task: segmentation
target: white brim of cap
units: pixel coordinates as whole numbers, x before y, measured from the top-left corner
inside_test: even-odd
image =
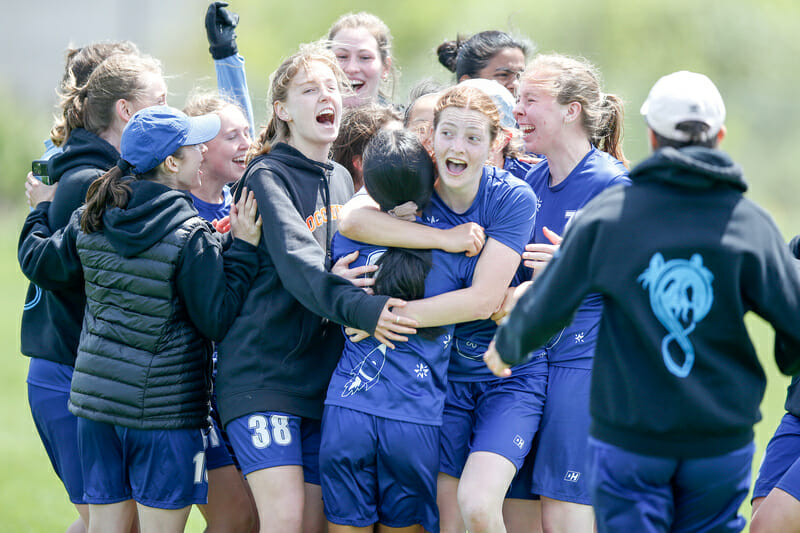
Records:
[[[213,139],[217,136],[221,127],[220,117],[214,113],[192,117],[188,117],[189,121],[189,130],[186,138],[183,143],[184,147],[204,143]]]

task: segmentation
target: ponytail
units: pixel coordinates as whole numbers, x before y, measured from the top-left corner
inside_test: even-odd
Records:
[[[380,267],[375,274],[375,283],[374,290],[375,294],[388,295],[409,301],[424,298],[425,286],[425,279],[432,266],[432,254],[430,250],[415,250],[403,248],[388,248],[376,263]]]
[[[262,129],[258,137],[251,144],[246,155],[246,163],[248,164],[256,157],[269,153],[276,139],[279,127],[276,122],[281,121],[273,114],[267,126]]]
[[[402,248],[388,248],[377,261],[378,269],[374,276],[375,282],[373,289],[376,295],[386,295],[402,299],[407,301],[425,298],[425,281],[432,267],[432,251]],[[417,328],[417,334],[426,339],[433,340],[444,334],[447,328],[441,327]]]
[[[125,179],[125,170],[130,168],[126,161],[120,160],[117,165],[93,182],[88,189],[86,198],[85,209],[82,214],[80,223],[82,231],[87,234],[103,230],[103,216],[106,210],[116,207],[123,208],[127,206],[132,190],[128,183],[129,179]]]
[[[56,122],[51,133],[51,139],[54,131],[61,131],[64,135],[59,139],[63,143],[68,139],[72,130],[85,127],[84,120],[84,111],[86,102],[88,95],[88,89],[86,85],[79,87],[74,84],[65,85],[65,91],[62,97],[62,101],[61,106],[63,110],[63,115],[62,120]],[[54,144],[57,139],[53,139]]]
[[[611,94],[601,94],[602,101],[601,106],[603,112],[601,121],[601,125],[592,141],[597,148],[609,154],[621,162],[627,167],[629,167],[629,161],[625,158],[622,147],[622,140],[624,132],[624,105],[622,100],[617,95]]]
[[[590,142],[597,148],[610,154],[628,167],[630,163],[625,159],[622,148],[624,109],[623,101],[616,95],[601,92],[600,75],[596,67],[584,58],[575,58],[557,54],[538,54],[522,74],[523,81],[547,80],[551,86],[557,102],[563,106],[577,101],[581,106],[581,124]]]
[[[78,48],[67,48],[65,55],[65,70],[57,93],[60,98],[61,114],[54,117],[54,124],[50,132],[50,137],[55,146],[61,146],[68,138],[67,115],[74,99],[69,96],[86,84],[92,72],[106,59],[112,55],[119,54],[139,55],[138,47],[130,41],[110,41],[108,42],[97,42]],[[80,111],[79,116],[84,112]]]

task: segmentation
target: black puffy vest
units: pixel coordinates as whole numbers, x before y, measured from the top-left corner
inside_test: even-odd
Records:
[[[199,428],[206,425],[210,387],[211,343],[203,338],[189,320],[185,309],[177,294],[175,279],[180,254],[192,233],[205,222],[194,216],[153,246],[136,256],[126,258],[116,253],[102,231],[89,234],[79,233],[77,245],[84,272],[87,303],[72,383],[69,408],[73,414],[97,421],[139,429],[164,429]]]

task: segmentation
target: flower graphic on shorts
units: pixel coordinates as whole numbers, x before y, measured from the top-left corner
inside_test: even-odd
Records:
[[[578,332],[580,333],[576,333],[574,337],[576,343],[584,343],[585,337],[585,333],[583,332]]]
[[[422,379],[427,377],[429,372],[429,368],[426,364],[422,363],[418,363],[415,368],[415,373],[418,378]]]

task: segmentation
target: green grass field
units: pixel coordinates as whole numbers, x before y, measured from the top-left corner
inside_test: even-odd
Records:
[[[6,209],[0,220],[10,230],[0,237],[0,307],[6,309],[6,319],[0,323],[0,338],[5,338],[3,358],[6,370],[0,374],[0,404],[7,406],[0,429],[0,530],[19,533],[26,532],[44,533],[64,531],[77,515],[56,475],[53,471],[33,425],[28,407],[25,381],[28,361],[19,351],[20,318],[27,284],[18,267],[16,259],[16,244],[25,211]],[[762,408],[764,420],[756,426],[757,450],[754,463],[754,475],[763,454],[764,448],[783,414],[783,405],[788,379],[777,372],[771,350],[773,336],[769,327],[756,317],[748,317],[748,323],[768,375],[768,386]],[[201,532],[204,527],[204,521],[197,511],[193,510],[186,532]],[[749,517],[751,506],[746,501],[741,511]]]

